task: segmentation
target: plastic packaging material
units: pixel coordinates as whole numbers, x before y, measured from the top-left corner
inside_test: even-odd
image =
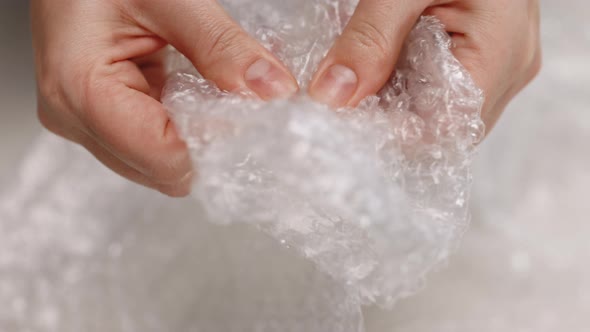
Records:
[[[450,39],[439,22],[431,17],[423,17],[410,34],[392,79],[377,95],[366,99],[358,108],[333,110],[312,101],[303,93],[291,99],[266,102],[219,90],[182,61],[174,61],[177,70],[164,91],[164,100],[176,125],[188,145],[198,174],[195,195],[204,205],[211,220],[220,223],[253,223],[284,245],[297,251],[345,288],[349,298],[359,304],[377,303],[389,305],[414,291],[426,273],[447,257],[468,222],[467,204],[471,180],[470,168],[475,146],[483,136],[484,128],[480,115],[483,96],[466,71],[452,55]],[[250,33],[276,54],[295,74],[304,91],[315,68],[352,13],[356,1],[301,0],[288,2],[236,0],[223,2]]]
[[[46,133],[22,165],[16,187],[7,187],[0,196],[0,331],[35,332],[221,331],[364,332],[363,303],[391,304],[419,287],[422,277],[448,255],[466,223],[474,144],[481,138],[483,128],[479,115],[482,97],[467,73],[451,55],[449,38],[435,18],[422,18],[410,35],[395,74],[378,96],[369,98],[356,109],[331,110],[312,101],[302,93],[293,99],[264,102],[221,91],[198,75],[181,57],[171,58],[171,65],[180,70],[170,81],[163,97],[191,152],[199,175],[194,192],[208,212],[208,219],[194,200],[170,200],[119,177],[97,163],[87,152]],[[222,2],[240,23],[291,68],[304,89],[323,55],[353,12],[355,1],[301,0],[227,0]],[[206,220],[227,225],[218,227]]]
[[[277,332],[361,332],[365,326],[367,332],[501,332],[524,331],[547,332],[588,332],[590,302],[590,258],[588,189],[590,185],[590,156],[581,142],[590,142],[590,99],[584,87],[590,85],[590,43],[574,43],[588,39],[587,18],[590,2],[582,0],[541,1],[544,26],[543,41],[547,65],[540,80],[512,105],[512,109],[480,151],[474,168],[476,180],[471,207],[474,225],[445,270],[429,277],[427,289],[387,311],[374,307],[360,310],[359,301],[345,294],[344,287],[314,267],[312,262],[246,222],[220,226],[208,221],[195,199],[173,200],[127,181],[97,162],[88,151],[46,132],[41,135],[18,166],[0,175],[0,332]],[[6,145],[28,136],[25,132],[2,134]],[[293,0],[275,0],[280,7]]]

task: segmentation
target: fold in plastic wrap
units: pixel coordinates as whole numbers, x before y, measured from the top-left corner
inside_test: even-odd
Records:
[[[251,223],[314,263],[317,268],[345,287],[349,296],[360,304],[375,303],[389,305],[418,288],[425,274],[448,256],[468,222],[467,203],[471,181],[470,168],[475,146],[483,136],[484,127],[480,118],[482,95],[468,73],[452,55],[450,38],[436,18],[422,17],[410,34],[394,74],[377,96],[367,98],[357,108],[334,110],[314,102],[303,93],[290,99],[265,102],[234,93],[221,91],[175,55],[175,70],[165,90],[163,99],[181,135],[188,144],[196,171],[195,195],[204,205],[212,221],[220,223]],[[356,1],[292,1],[288,4],[270,1],[226,1],[226,5],[244,27],[292,70],[304,90],[315,68],[352,13]]]

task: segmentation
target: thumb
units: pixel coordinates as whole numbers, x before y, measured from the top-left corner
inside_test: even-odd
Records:
[[[240,90],[250,90],[263,99],[287,97],[295,93],[298,89],[297,83],[286,67],[267,50],[243,30],[225,11],[215,0],[185,0],[171,1],[148,0],[140,2],[142,8],[137,8],[146,19],[148,29],[157,34],[168,42],[187,57],[204,77],[213,81],[222,89],[229,91]]]
[[[354,14],[342,35],[335,43],[320,66],[311,83],[309,92],[312,97],[320,102],[336,107],[353,106],[357,104],[368,95],[376,94],[383,86],[393,71],[404,42],[420,15],[427,6],[428,0],[361,0]]]

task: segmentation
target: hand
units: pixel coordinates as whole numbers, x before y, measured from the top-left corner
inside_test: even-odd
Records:
[[[310,95],[319,101],[336,107],[357,105],[364,97],[377,93],[387,81],[393,71],[404,41],[421,14],[436,16],[445,25],[455,44],[454,54],[472,75],[477,84],[484,90],[486,99],[482,114],[488,130],[493,127],[510,100],[534,78],[540,69],[541,57],[539,38],[539,9],[538,0],[361,0],[357,10],[343,33],[321,64],[310,85]]]
[[[296,81],[280,62],[245,33],[222,9],[215,0],[32,0],[33,34],[39,95],[38,111],[41,122],[54,133],[81,144],[109,168],[129,179],[172,196],[183,196],[189,193],[192,174],[192,168],[185,145],[179,138],[158,98],[165,78],[160,50],[169,43],[189,58],[200,72],[226,90],[250,90],[265,99],[290,95],[298,89]]]

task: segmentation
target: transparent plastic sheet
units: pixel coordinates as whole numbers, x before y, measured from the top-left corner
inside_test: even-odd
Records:
[[[447,257],[468,221],[467,202],[471,180],[470,166],[475,144],[482,138],[484,129],[479,115],[483,96],[466,71],[452,55],[450,39],[439,22],[431,17],[423,17],[410,34],[394,76],[376,97],[368,97],[358,108],[335,111],[312,101],[303,93],[293,99],[265,102],[236,93],[223,92],[201,77],[190,65],[176,59],[176,71],[165,89],[163,98],[179,131],[189,146],[198,175],[194,194],[205,206],[211,220],[223,224],[244,222],[254,224],[283,244],[294,249],[343,286],[358,304],[391,304],[414,291],[426,273]],[[248,31],[272,51],[295,73],[304,92],[310,76],[353,12],[356,1],[291,1],[285,7],[274,1],[243,1],[225,1],[227,7]]]
[[[449,51],[449,40],[437,21],[425,17],[410,36],[396,75],[377,98],[369,98],[357,109],[332,111],[301,95],[290,100],[265,103],[218,91],[178,59],[172,61],[181,71],[171,78],[165,96],[173,117],[190,146],[199,175],[195,191],[209,218],[193,200],[170,200],[116,177],[80,148],[45,134],[23,164],[15,185],[0,196],[0,331],[76,332],[81,331],[363,331],[362,304],[390,304],[418,288],[425,274],[447,257],[469,219],[465,204],[469,194],[473,145],[482,135],[479,113],[482,95]],[[230,12],[253,34],[285,61],[304,87],[319,60],[352,12],[354,1],[307,1],[235,0],[223,2]]]

